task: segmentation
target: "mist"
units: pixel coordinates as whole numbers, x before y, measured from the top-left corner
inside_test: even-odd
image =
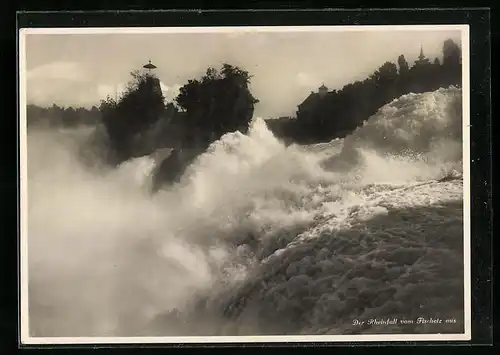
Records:
[[[392,303],[391,295],[380,291],[388,287],[383,279],[370,276],[375,268],[395,276],[394,293],[415,286],[415,280],[406,276],[416,272],[429,288],[421,294],[422,299],[431,299],[436,282],[452,289],[452,301],[435,302],[419,310],[431,313],[439,308],[459,318],[463,311],[460,301],[461,273],[449,273],[448,267],[461,269],[462,211],[456,202],[462,199],[461,116],[461,89],[450,88],[417,95],[406,95],[388,104],[346,139],[315,145],[285,145],[273,136],[262,119],[254,118],[248,135],[235,132],[226,134],[193,162],[179,182],[156,194],[150,193],[149,184],[156,160],[151,155],[127,161],[115,169],[89,165],[81,156],[90,146],[92,129],[29,129],[28,134],[28,235],[30,336],[242,335],[301,333],[344,333],[352,313],[343,313],[343,307],[350,307],[342,297],[355,297],[345,292],[353,285],[360,291],[368,289],[387,298],[369,297],[362,306],[363,314],[382,317],[395,311],[379,303],[405,308],[408,302]],[[428,234],[445,225],[444,239],[427,240],[413,232],[417,225]],[[385,263],[373,256],[377,253],[399,261]],[[327,307],[334,320],[326,317],[322,307]],[[351,268],[362,276],[350,278]]]

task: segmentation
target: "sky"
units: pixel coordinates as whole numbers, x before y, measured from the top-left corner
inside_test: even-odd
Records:
[[[294,115],[298,105],[312,92],[324,83],[330,90],[338,89],[355,80],[363,80],[386,61],[397,63],[397,57],[403,53],[410,65],[417,58],[423,45],[424,54],[432,60],[436,57],[441,59],[443,42],[450,37],[460,46],[460,30],[399,30],[389,29],[382,31],[270,32],[166,33],[147,33],[135,34],[123,33],[63,34],[26,34],[26,93],[28,103],[43,105],[81,106],[85,107],[98,106],[101,100],[122,90],[131,78],[130,72],[140,68],[150,60],[157,66],[156,75],[160,78],[163,91],[167,101],[171,101],[176,97],[179,88],[190,79],[201,77],[209,66],[220,68],[224,62],[238,66],[252,74],[251,91],[260,102],[256,106],[254,115],[266,118]]]

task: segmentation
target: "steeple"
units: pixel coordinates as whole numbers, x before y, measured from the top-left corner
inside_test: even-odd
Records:
[[[420,61],[424,60],[425,58],[425,56],[423,52],[423,47],[421,44],[421,48],[419,57],[418,57]]]
[[[430,64],[430,63],[429,59],[425,57],[423,50],[423,46],[421,44],[421,48],[420,53],[418,57],[418,60],[415,61],[416,66],[417,65]]]

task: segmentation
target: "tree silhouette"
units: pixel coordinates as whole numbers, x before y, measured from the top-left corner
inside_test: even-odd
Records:
[[[248,72],[229,64],[224,64],[219,72],[215,68],[209,67],[200,79],[190,79],[187,84],[180,88],[180,92],[175,101],[182,111],[177,114],[172,125],[177,132],[183,132],[183,140],[182,145],[184,149],[174,149],[169,156],[158,165],[153,174],[152,183],[152,190],[156,191],[162,186],[179,180],[189,164],[213,142],[226,133],[237,131],[246,134],[254,111],[254,105],[259,101],[254,98],[249,89],[249,85],[251,77]]]
[[[398,57],[399,75],[398,92],[407,92],[409,88],[409,78],[410,80],[409,74],[410,70],[409,65],[404,56],[405,55],[401,55]]]
[[[249,123],[253,116],[254,106],[258,101],[252,95],[249,89],[249,85],[251,76],[245,71],[229,64],[224,64],[219,72],[210,66],[202,78],[189,80],[187,84],[180,88],[180,92],[175,101],[186,113],[184,118],[185,124],[189,129],[185,138],[186,145],[192,147],[205,147],[213,141],[220,138],[224,133],[240,130],[243,134],[247,132]]]
[[[109,97],[105,100],[101,102],[100,110],[102,115],[102,121],[105,127],[115,154],[116,164],[128,159],[133,155],[132,142],[137,134],[143,132],[160,119],[165,110],[164,99],[159,80],[154,74],[135,71],[131,73],[132,79],[128,84],[126,90],[117,102]]]
[[[375,71],[370,78],[373,82],[374,88],[373,95],[373,105],[378,107],[382,106],[397,97],[398,91],[397,93],[398,71],[397,66],[391,62],[385,62],[379,69]]]
[[[400,55],[397,59],[398,66],[391,62],[386,62],[371,74],[367,79],[347,84],[342,89],[331,91],[324,95],[317,93],[311,93],[299,107],[296,118],[291,117],[278,120],[267,120],[268,126],[277,136],[286,140],[304,144],[330,140],[339,137],[343,137],[351,132],[361,125],[383,105],[404,94],[431,91],[451,85],[461,86],[461,52],[460,47],[450,39],[443,43],[443,60],[442,65],[437,57],[432,63],[424,54],[422,47],[417,61],[410,67],[404,56]]]
[[[398,58],[399,74],[402,75],[407,75],[409,71],[409,65],[404,56],[405,55],[400,55]]]
[[[56,128],[60,127],[69,128],[74,128],[80,126],[92,126],[97,124],[100,120],[100,111],[94,106],[90,109],[79,107],[75,108],[71,107],[64,108],[54,104],[50,107],[43,107],[32,104],[28,104],[26,110],[28,127],[40,126]]]

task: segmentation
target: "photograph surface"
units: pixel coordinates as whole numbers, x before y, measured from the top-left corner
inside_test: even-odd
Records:
[[[23,343],[139,343],[426,340],[470,340],[469,93],[469,57],[468,26],[427,26],[207,27],[143,28],[32,28],[19,31],[21,202],[21,337]]]

